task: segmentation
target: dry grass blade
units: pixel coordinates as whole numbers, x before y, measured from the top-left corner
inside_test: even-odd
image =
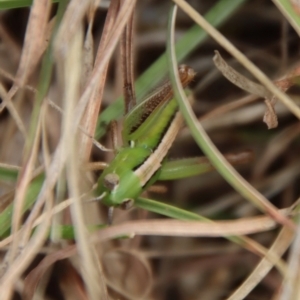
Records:
[[[81,28],[81,24],[84,17],[89,7],[90,1],[85,1],[83,2],[79,0],[75,0],[70,2],[66,10],[62,21],[58,31],[56,37],[54,45],[54,52],[57,57],[66,58],[70,47],[70,43],[77,31]]]
[[[63,138],[64,143],[63,147],[68,154],[66,164],[67,178],[70,188],[70,194],[75,200],[71,208],[72,220],[73,220],[79,252],[82,261],[79,266],[82,270],[83,278],[82,278],[86,286],[88,298],[95,300],[101,298],[106,298],[106,291],[101,290],[100,285],[96,285],[96,281],[101,282],[100,272],[97,267],[96,258],[93,254],[93,249],[88,247],[87,238],[87,232],[85,226],[85,222],[83,214],[82,206],[79,200],[80,189],[79,178],[79,172],[80,164],[76,157],[78,157],[78,152],[76,148],[76,139],[77,135],[70,135],[72,128],[74,109],[76,102],[79,97],[79,92],[82,55],[81,48],[83,43],[82,36],[82,29],[81,27],[70,42],[70,49],[64,65],[64,70],[61,70],[64,75],[65,95],[64,104],[65,102],[65,115],[63,127],[64,127]]]
[[[67,177],[70,189],[70,194],[75,200],[71,208],[72,218],[76,234],[76,239],[81,260],[80,266],[83,275],[82,278],[85,284],[87,290],[88,298],[94,300],[99,299],[108,299],[106,288],[103,283],[102,272],[100,266],[97,262],[97,258],[94,248],[89,246],[88,239],[88,232],[86,228],[86,221],[84,217],[82,204],[80,200],[80,178],[79,174],[80,167],[80,163],[77,158],[78,157],[77,142],[77,135],[71,135],[73,123],[74,108],[80,92],[79,87],[80,87],[82,52],[81,52],[83,43],[82,28],[75,34],[70,42],[70,47],[69,54],[65,62],[61,62],[62,69],[61,72],[65,76],[63,81],[65,88],[65,115],[63,127],[63,147],[68,154],[66,163]]]
[[[7,92],[2,84],[0,84],[0,96],[3,100],[4,107],[7,107],[11,115],[15,121],[15,124],[16,122],[18,128],[24,137],[25,139],[27,135],[25,127],[23,122],[16,109],[14,105],[10,100]]]
[[[8,101],[10,101],[17,91],[19,86],[23,86],[28,78],[33,72],[38,63],[43,51],[45,50],[45,46],[44,48],[46,30],[51,6],[51,0],[38,0],[34,2],[31,11],[31,17],[30,17],[26,33],[24,46],[17,74],[16,76],[17,80],[16,82],[10,90],[8,96]],[[0,108],[0,112],[6,106],[4,101]]]
[[[264,257],[249,276],[241,285],[227,300],[239,300],[244,299],[250,293],[252,289],[254,289],[273,267],[273,264]],[[287,249],[290,245],[295,234],[288,228],[284,227],[271,247],[269,251],[275,254],[279,257],[282,256]]]
[[[95,4],[91,3],[89,12],[87,17],[88,19],[88,25],[85,36],[84,41],[83,53],[82,74],[81,79],[82,83],[82,86],[85,86],[88,79],[91,75],[93,69],[94,57],[94,42],[93,38],[92,29],[94,24],[94,20],[96,11],[97,8]]]
[[[218,221],[207,223],[196,221],[188,221],[190,222],[175,220],[149,220],[131,221],[123,223],[119,225],[114,225],[101,230],[101,232],[94,234],[92,238],[93,242],[102,242],[106,240],[122,236],[148,235],[171,236],[198,237],[220,237],[236,235],[244,235],[253,233],[272,229],[276,227],[276,223],[268,217],[257,217],[233,221]],[[259,253],[258,249],[253,248],[254,251]]]
[[[89,7],[89,1],[82,2],[74,0],[70,3],[65,13],[60,27],[59,28],[55,41],[54,46],[55,51],[56,59],[61,62],[68,58],[69,53],[73,38],[77,31],[81,31],[82,22],[85,14]],[[67,76],[67,74],[59,74],[59,76]],[[69,69],[65,71],[70,71]],[[76,62],[79,63],[81,64],[81,62]]]
[[[286,277],[285,276],[284,288],[279,292],[279,296],[278,299],[283,300],[288,300],[299,299],[300,295],[300,292],[298,287],[299,277],[300,276],[299,272],[300,272],[299,268],[296,267],[300,265],[300,237],[299,224],[298,226],[298,230],[296,234],[291,248],[291,252],[289,256],[288,267],[289,265],[289,270]]]
[[[18,82],[22,87],[26,81],[26,79],[30,74],[30,72],[33,72],[42,54],[41,49],[42,51],[45,49],[43,46],[46,41],[45,37],[51,5],[51,1],[47,0],[38,0],[34,1],[31,9],[31,14],[26,32],[24,48],[23,47],[22,55],[17,75]]]

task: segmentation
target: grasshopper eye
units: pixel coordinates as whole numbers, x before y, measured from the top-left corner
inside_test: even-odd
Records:
[[[109,174],[108,174],[104,177],[104,181],[103,184],[105,187],[111,191],[112,191],[118,186],[119,182],[119,180],[120,180],[118,175],[113,173]]]
[[[124,210],[128,210],[129,209],[133,206],[134,202],[134,199],[124,199],[124,201],[120,204],[120,208]]]

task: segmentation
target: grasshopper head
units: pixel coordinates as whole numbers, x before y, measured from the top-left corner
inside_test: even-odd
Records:
[[[106,173],[101,176],[98,183],[99,184],[98,188],[97,193],[100,197],[101,202],[108,206],[121,207],[119,208],[128,209],[133,205],[135,197],[136,199],[142,191],[142,188],[138,179],[133,172],[127,172],[126,174]]]
[[[112,191],[118,187],[120,179],[118,175],[113,173],[108,173],[110,174],[105,175],[103,180],[103,184],[108,190]]]

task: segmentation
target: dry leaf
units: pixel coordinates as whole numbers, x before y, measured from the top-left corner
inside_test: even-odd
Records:
[[[274,106],[275,102],[276,101],[274,101],[267,99],[265,101],[266,106],[266,110],[264,114],[263,121],[263,122],[267,124],[268,129],[272,129],[277,127],[278,125],[278,121]]]
[[[215,65],[224,76],[225,77],[231,82],[235,85],[244,90],[250,93],[258,96],[264,98],[270,98],[273,96],[272,95],[265,87],[250,80],[238,72],[228,65],[224,59],[223,59],[218,51],[215,51],[215,55],[213,59]]]
[[[215,55],[213,59],[216,66],[224,76],[231,82],[240,88],[252,94],[256,95],[260,97],[265,98],[266,110],[264,115],[263,120],[267,125],[268,129],[276,128],[278,125],[278,121],[274,106],[276,103],[276,101],[272,94],[263,86],[252,81],[247,78],[229,66],[221,56],[218,51],[215,51]],[[285,81],[284,86],[290,86]]]

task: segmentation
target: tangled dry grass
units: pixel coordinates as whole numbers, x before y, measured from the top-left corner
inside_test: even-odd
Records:
[[[116,99],[122,95],[122,78],[119,41],[124,27],[134,10],[134,69],[136,77],[145,74],[137,85],[137,97],[148,93],[168,72],[167,63],[156,63],[156,69],[151,66],[166,49],[167,23],[171,2],[150,0],[136,1],[60,1],[58,5],[46,0],[34,1],[32,8],[20,8],[1,11],[0,26],[0,94],[1,98],[0,131],[0,183],[1,209],[0,218],[1,252],[0,291],[1,299],[172,299],[176,300],[197,299],[205,300],[232,299],[299,299],[299,253],[297,216],[299,191],[299,135],[300,131],[298,47],[299,32],[297,4],[289,1],[188,1],[196,11],[207,16],[210,22],[260,70],[255,70],[227,47],[221,36],[206,37],[205,33],[196,29],[192,11],[183,12],[184,2],[177,0],[179,11],[176,23],[176,40],[185,42],[178,46],[179,59],[198,73],[191,87],[195,101],[193,109],[199,121],[213,142],[222,153],[253,153],[252,158],[235,167],[249,185],[242,193],[237,191],[216,171],[185,179],[167,182],[148,191],[148,197],[186,210],[185,221],[166,218],[168,206],[159,207],[160,214],[146,209],[134,208],[128,211],[115,210],[113,226],[107,226],[107,208],[99,203],[89,201],[93,197],[93,186],[101,171],[91,171],[90,162],[100,162],[100,169],[114,157],[107,123],[113,119],[121,120],[123,108]],[[169,154],[169,158],[184,158],[204,155],[186,126],[180,133]],[[213,61],[216,49],[226,61],[218,71]],[[214,222],[196,221],[198,214]],[[225,77],[235,78],[231,83]]]

